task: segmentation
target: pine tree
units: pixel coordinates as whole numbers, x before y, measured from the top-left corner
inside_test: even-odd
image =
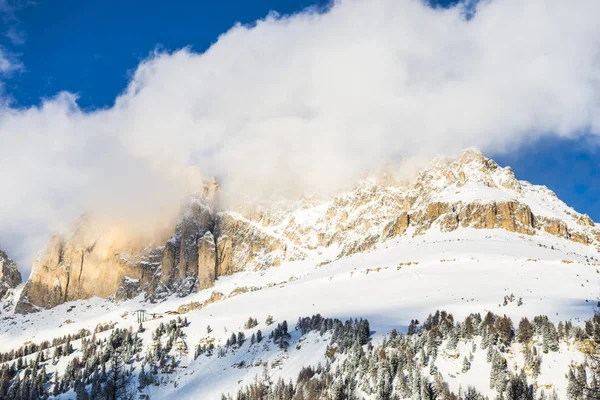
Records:
[[[379,367],[377,370],[377,400],[387,400],[391,399],[392,389],[392,377],[389,366],[388,362],[384,359],[380,363]]]
[[[438,396],[438,395],[437,391],[432,383],[428,382],[424,384],[423,389],[422,399],[425,400],[437,400]]]
[[[463,360],[462,372],[465,373],[470,370],[471,364],[467,358],[466,355]]]
[[[96,399],[100,398],[101,394],[101,385],[100,378],[97,371],[94,371],[94,373],[92,376],[92,385],[91,389],[90,396],[92,399]]]
[[[427,366],[428,362],[428,359],[425,352],[423,348],[422,348],[420,352],[420,358],[421,364],[423,367]]]
[[[576,367],[570,367],[567,377],[568,382],[567,387],[567,395],[570,400],[584,400],[584,389],[586,385],[587,380],[585,376],[585,370],[581,365]]]
[[[7,399],[19,399],[21,390],[21,383],[20,376],[21,375],[17,374],[13,381],[13,382],[8,391]]]
[[[528,342],[532,339],[533,335],[533,328],[531,324],[527,318],[522,318],[519,324],[517,338],[518,342],[523,344]]]
[[[245,335],[244,333],[240,331],[237,336],[237,342],[239,347],[241,347],[243,344],[245,340]]]
[[[83,383],[78,379],[75,384],[75,386],[76,400],[89,400],[89,395],[87,391],[84,383]]]
[[[58,371],[55,371],[54,374],[53,390],[52,393],[55,397],[59,395],[60,393],[60,384]]]
[[[458,334],[455,329],[451,329],[449,333],[449,338],[447,346],[448,351],[449,350],[454,350],[457,348],[458,340]]]
[[[128,387],[130,376],[127,371],[124,370],[123,351],[124,342],[123,331],[115,330],[111,335],[108,341],[108,351],[110,355],[110,369],[104,390],[104,394],[107,400],[120,400],[128,398],[132,396],[128,393]]]
[[[138,376],[138,387],[142,389],[147,386],[147,379],[144,365],[142,365],[141,370]]]
[[[559,350],[558,335],[556,328],[552,322],[548,322],[545,333],[544,338],[544,351],[546,354],[547,350],[555,352]]]
[[[421,397],[421,380],[422,380],[419,368],[415,368],[413,369],[412,380],[412,386],[411,390],[412,394],[412,399],[415,400],[422,400]]]
[[[482,397],[476,389],[472,386],[468,386],[462,398],[464,400],[482,400],[483,397]]]
[[[529,395],[530,391],[528,387],[525,375],[520,375],[518,376],[512,375],[509,380],[506,389],[506,400],[529,400]]]
[[[495,348],[491,345],[487,347],[486,358],[487,362],[490,363],[492,362],[493,357],[496,352]]]
[[[492,367],[490,373],[490,388],[496,389],[500,392],[502,392],[506,383],[506,370],[507,364],[505,358],[501,354],[496,351],[492,358]]]

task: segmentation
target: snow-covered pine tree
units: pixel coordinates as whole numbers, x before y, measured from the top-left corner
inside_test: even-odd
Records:
[[[471,366],[471,364],[468,358],[465,356],[463,360],[462,371],[464,373],[468,372]]]
[[[527,343],[532,339],[533,335],[533,328],[531,324],[527,318],[522,318],[519,323],[517,337],[518,342],[523,344]]]

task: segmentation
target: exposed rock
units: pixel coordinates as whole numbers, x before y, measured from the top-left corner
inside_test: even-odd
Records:
[[[362,240],[357,240],[345,246],[339,256],[341,257],[357,253],[366,251],[372,249],[376,246],[378,241],[379,241],[380,237],[379,235],[372,235]]]
[[[48,308],[72,300],[89,298],[95,296],[106,298],[114,294],[116,298],[130,298],[143,291],[149,295],[151,300],[165,298],[169,293],[188,294],[195,288],[198,276],[198,239],[215,227],[215,214],[210,207],[208,198],[193,198],[170,238],[140,244],[130,241],[119,227],[102,228],[97,226],[89,215],[82,217],[69,236],[56,235],[51,238],[46,248],[34,262],[31,277],[23,291],[17,307],[18,312],[32,312],[38,307]],[[204,187],[205,192],[213,196],[217,186],[213,184]]]
[[[164,247],[162,258],[161,269],[161,281],[164,283],[168,283],[172,279],[173,273],[175,267],[179,261],[178,252],[176,252],[177,247],[173,241],[167,241]]]
[[[133,279],[127,276],[125,276],[122,281],[115,295],[116,300],[123,300],[130,299],[136,296],[140,291],[140,279]]]
[[[577,224],[583,226],[585,226],[594,227],[595,225],[594,221],[587,215],[580,215],[576,220]]]
[[[384,229],[382,236],[384,240],[397,236],[401,235],[405,233],[409,226],[410,220],[408,213],[403,213],[393,221],[388,224]]]
[[[202,195],[202,197],[208,200],[208,201],[213,202],[220,188],[220,184],[219,183],[214,176],[211,179],[204,183]]]
[[[21,295],[17,310],[24,313],[34,311],[39,307],[48,308],[68,301],[96,296],[106,298],[114,295],[116,299],[130,298],[144,291],[150,301],[160,301],[174,293],[180,296],[189,295],[196,287],[200,290],[211,287],[218,276],[234,273],[249,265],[263,268],[277,264],[288,254],[289,258],[298,257],[300,253],[293,251],[286,253],[288,245],[281,237],[273,236],[253,222],[232,213],[216,213],[213,208],[218,185],[217,181],[209,181],[203,188],[203,195],[192,199],[174,230],[173,235],[160,241],[135,245],[122,238],[123,233],[117,228],[99,229],[90,216],[83,216],[69,236],[56,235],[51,238],[46,248],[34,262],[32,275]]]
[[[127,252],[123,252],[118,243],[118,232],[112,230],[97,237],[93,234],[93,230],[86,221],[82,221],[69,241],[59,234],[52,237],[45,251],[34,262],[32,274],[22,293],[22,303],[28,302],[34,305],[44,307],[52,307],[70,300],[85,299],[93,296],[106,297],[115,294],[125,276],[129,276],[133,279],[141,279],[142,269],[137,264],[145,259],[145,251],[130,249],[136,252],[137,257]]]
[[[198,262],[197,260],[198,269],[197,273],[198,279],[198,289],[200,290],[212,287],[215,280],[217,267],[217,249],[214,236],[210,231],[207,231],[198,243]]]
[[[16,263],[8,257],[4,251],[0,250],[0,299],[4,297],[10,289],[13,289],[17,286],[22,283],[22,278],[20,272],[18,271]]]
[[[197,202],[193,202],[188,209],[181,224],[180,232],[181,231],[179,248],[180,252],[178,278],[183,279],[186,277],[196,275],[198,270],[198,247],[199,239],[207,232],[214,229],[215,223],[213,211],[203,203]]]
[[[233,259],[232,261],[233,250],[232,252],[233,242],[229,236],[225,235],[221,236],[217,239],[217,269],[218,267],[217,273],[219,276],[230,275],[233,271]]]
[[[563,237],[568,238],[569,236],[568,228],[566,223],[562,221],[557,219],[540,216],[535,218],[535,227],[538,229],[542,229],[548,233],[554,235]]]
[[[528,206],[515,201],[495,202],[484,203],[474,202],[465,204],[461,203],[452,204],[440,202],[431,203],[425,209],[410,215],[404,215],[386,227],[383,234],[384,240],[405,232],[409,226],[414,226],[416,235],[422,233],[431,228],[432,224],[437,222],[442,231],[453,231],[460,226],[478,229],[493,229],[498,228],[518,233],[533,234],[533,215]]]
[[[428,205],[424,217],[425,221],[430,223],[434,221],[439,217],[444,214],[448,212],[451,207],[449,204],[445,203],[436,202]]]
[[[442,231],[452,231],[458,228],[460,223],[459,216],[455,213],[448,213],[442,217],[442,219],[440,223],[440,227]]]
[[[458,218],[462,227],[470,227],[478,229],[490,229],[499,228],[514,232],[529,234],[533,234],[533,217],[530,209],[528,206],[515,201],[507,201],[508,202],[472,203],[468,204],[461,208]]]
[[[276,251],[282,254],[286,253],[288,245],[281,237],[277,237],[271,234],[266,230],[235,213],[220,213],[216,229],[216,234],[218,238],[224,237],[218,245],[219,263],[218,270],[224,275],[236,272],[248,264],[252,264],[256,267],[261,268],[272,266],[272,258],[266,255]]]
[[[576,242],[587,245],[593,243],[593,239],[583,232],[574,232],[570,235],[570,239]]]

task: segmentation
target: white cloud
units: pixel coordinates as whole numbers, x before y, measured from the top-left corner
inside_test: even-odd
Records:
[[[58,229],[89,207],[113,216],[128,215],[142,204],[148,213],[175,205],[186,187],[176,171],[193,164],[206,174],[220,175],[233,190],[254,193],[274,189],[330,189],[386,159],[449,153],[474,145],[492,154],[515,149],[520,143],[547,135],[574,136],[600,133],[600,25],[596,21],[600,8],[598,0],[567,2],[560,0],[501,0],[480,2],[474,17],[465,21],[463,7],[435,10],[416,0],[348,0],[335,3],[324,15],[311,11],[284,17],[272,15],[250,27],[235,26],[202,55],[185,49],[174,53],[158,53],[142,63],[113,108],[87,113],[78,109],[74,96],[64,93],[36,108],[0,110],[0,169],[4,190],[0,200],[0,245],[6,243],[21,255],[38,248],[49,232]],[[14,240],[27,238],[21,247]]]
[[[8,76],[12,73],[16,71],[21,70],[23,67],[22,63],[13,55],[5,50],[1,45],[0,48],[0,78]]]
[[[14,27],[11,27],[6,31],[5,36],[13,45],[21,45],[25,43],[26,39],[26,35],[24,31],[20,30],[13,26]]]

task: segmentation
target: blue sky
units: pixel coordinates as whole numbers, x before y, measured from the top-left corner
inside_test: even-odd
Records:
[[[77,94],[79,107],[88,110],[112,106],[116,96],[125,89],[133,71],[154,49],[173,50],[189,46],[196,52],[203,52],[236,22],[250,23],[274,10],[282,14],[289,14],[315,4],[314,0],[194,1],[86,1],[62,0],[52,1],[40,0],[16,9],[12,18],[4,18],[4,32],[11,31],[12,35],[2,38],[2,46],[18,58],[24,67],[4,80],[4,94],[13,99],[13,107],[25,107],[39,104],[42,98],[49,98],[64,90]],[[491,155],[502,165],[511,165],[519,178],[546,185],[557,193],[559,197],[579,211],[587,213],[600,222],[600,160],[597,146],[588,138],[569,140],[549,136],[520,146],[517,150]],[[326,2],[322,2],[317,6],[326,7]]]

